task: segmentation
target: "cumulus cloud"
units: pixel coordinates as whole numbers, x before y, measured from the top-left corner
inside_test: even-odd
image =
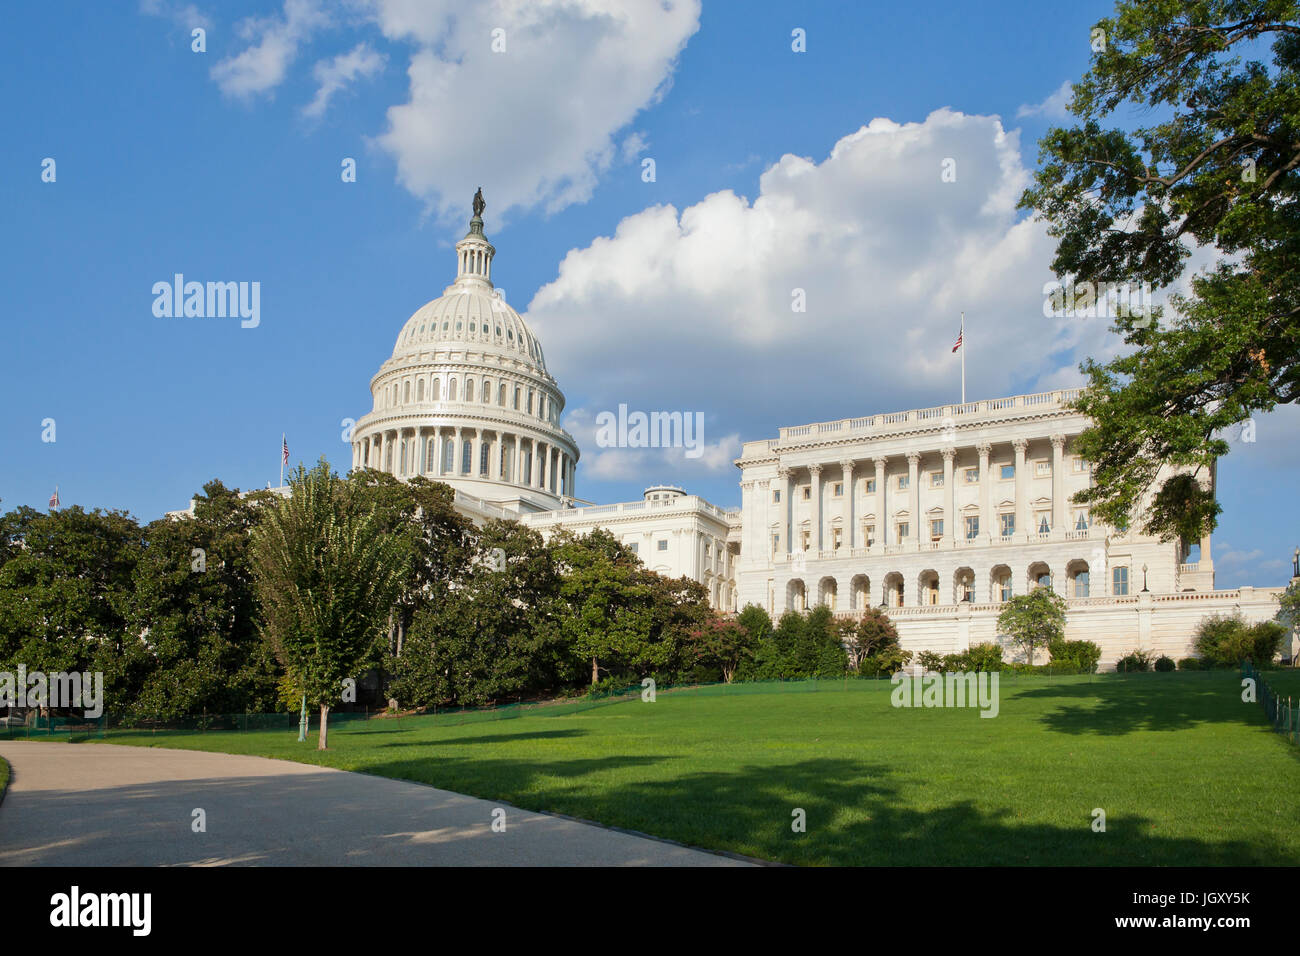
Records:
[[[282,16],[265,18],[249,18],[241,22],[236,29],[237,35],[251,45],[239,53],[218,62],[211,70],[211,76],[224,94],[238,98],[247,98],[272,91],[284,81],[290,64],[296,59],[300,46],[318,30],[329,23],[329,18],[316,0],[286,0]]]
[[[1020,106],[1016,113],[1016,118],[1039,117],[1051,120],[1058,120],[1065,119],[1070,116],[1068,106],[1073,97],[1072,82],[1066,79],[1061,86],[1043,101],[1037,104],[1025,104]]]
[[[659,100],[666,91],[680,51],[699,27],[700,0],[539,0],[530,4],[505,0],[468,4],[437,0],[376,0],[377,24],[387,39],[415,45],[408,69],[408,100],[387,110],[387,127],[376,142],[396,160],[398,180],[439,215],[461,214],[475,185],[490,182],[495,221],[511,209],[539,206],[551,211],[589,199],[599,176],[619,155],[614,138],[643,109]]]
[[[348,52],[337,56],[327,61],[319,61],[313,70],[318,86],[314,99],[303,109],[304,116],[316,118],[324,114],[333,96],[357,78],[367,78],[379,72],[385,64],[386,57],[376,51],[367,43],[363,42]]]
[[[544,342],[556,377],[599,407],[692,407],[727,416],[717,427],[752,439],[773,436],[776,427],[958,401],[960,385],[959,356],[951,353],[961,310],[966,312],[968,398],[984,398],[1078,382],[1075,367],[1082,357],[1112,346],[1108,320],[1044,317],[1044,290],[1054,247],[1043,226],[1018,214],[1015,205],[1030,176],[1020,159],[1016,132],[1005,131],[999,119],[940,109],[919,122],[902,124],[880,118],[842,138],[822,162],[787,154],[763,172],[753,201],[727,190],[713,193],[681,211],[662,204],[622,219],[612,234],[566,254],[555,279],[537,292],[526,315]],[[792,311],[799,295],[806,299],[806,312]],[[944,168],[955,170],[955,181],[944,182]]]

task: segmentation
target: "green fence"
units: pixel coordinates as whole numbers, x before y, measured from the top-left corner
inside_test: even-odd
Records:
[[[1244,661],[1241,669],[1242,677],[1255,680],[1257,698],[1276,731],[1287,736],[1292,743],[1300,744],[1300,701],[1293,702],[1291,695],[1284,698],[1274,692],[1251,662]]]

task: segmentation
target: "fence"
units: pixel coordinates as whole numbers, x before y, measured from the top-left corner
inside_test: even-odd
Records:
[[[1275,731],[1286,735],[1291,742],[1300,744],[1300,706],[1295,705],[1291,696],[1284,698],[1274,692],[1264,680],[1261,674],[1250,661],[1244,661],[1241,669],[1242,677],[1254,680],[1256,687],[1256,695]]]

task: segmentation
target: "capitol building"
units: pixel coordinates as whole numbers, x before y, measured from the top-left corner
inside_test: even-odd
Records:
[[[672,485],[652,485],[639,501],[594,505],[576,496],[577,442],[561,425],[565,396],[547,369],[542,345],[517,312],[496,293],[492,279],[495,249],[484,235],[480,192],[467,234],[455,245],[456,279],[403,323],[392,353],[369,382],[374,405],[353,429],[351,465],[408,479],[418,475],[452,486],[457,508],[478,524],[492,518],[516,520],[549,536],[562,527],[579,534],[603,527],[631,548],[651,571],[702,582],[714,608],[726,613],[757,604],[773,615],[827,604],[838,617],[854,617],[870,606],[885,608],[907,650],[953,653],[979,642],[999,640],[996,621],[1002,602],[1036,587],[1051,587],[1067,601],[1067,638],[1092,640],[1101,646],[1103,669],[1135,648],[1179,658],[1189,655],[1196,624],[1210,613],[1240,613],[1250,621],[1273,618],[1281,588],[1216,589],[1211,539],[1163,542],[1136,532],[1103,526],[1071,498],[1092,479],[1075,445],[1088,420],[1070,407],[1078,391],[1062,390],[783,427],[772,437],[745,443],[738,461],[742,507],[728,511]]]

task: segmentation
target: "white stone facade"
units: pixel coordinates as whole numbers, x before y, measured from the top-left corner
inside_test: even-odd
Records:
[[[1068,406],[1078,391],[1064,390],[779,429],[778,439],[745,443],[740,459],[742,498],[738,604],[758,604],[774,615],[822,603],[849,617],[869,605],[884,606],[897,625],[905,648],[949,653],[995,637],[1000,603],[1039,584],[1052,587],[1067,601],[1067,638],[1095,640],[1103,649],[1103,665],[1137,648],[1187,657],[1196,622],[1208,612],[1240,610],[1251,621],[1276,613],[1275,589],[1215,592],[1210,537],[1194,543],[1163,542],[1138,533],[1099,526],[1071,497],[1090,483],[1089,465],[1074,452],[1074,442],[1088,420]]]

